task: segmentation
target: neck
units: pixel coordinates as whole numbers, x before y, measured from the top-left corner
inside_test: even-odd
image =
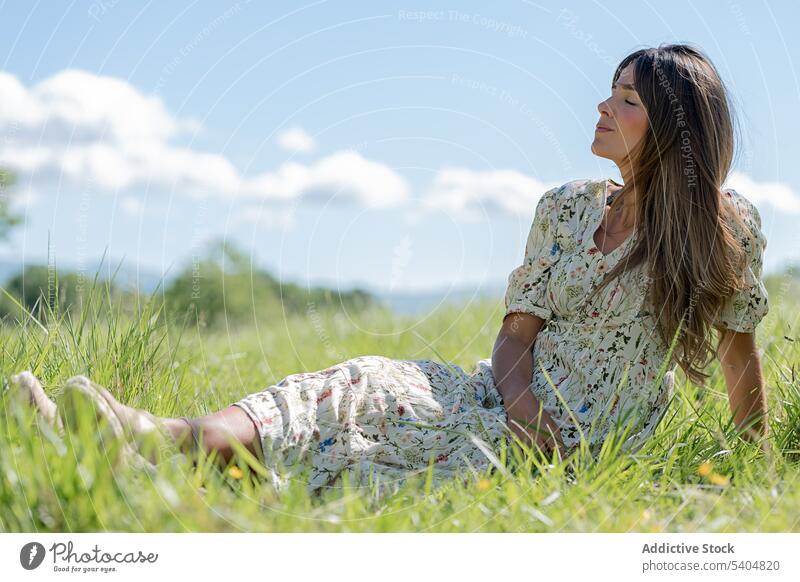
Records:
[[[626,204],[630,204],[633,205],[637,199],[636,192],[633,185],[634,184],[633,177],[633,170],[629,163],[621,164],[617,163],[625,190]]]
[[[623,184],[633,184],[633,170],[630,163],[617,163],[618,168],[620,172],[622,178]]]
[[[635,213],[636,193],[632,185],[633,184],[632,177],[633,172],[630,164],[617,164],[621,174],[624,187],[620,192],[625,191],[621,200],[616,202],[614,214],[616,218],[614,222],[618,225],[616,230],[624,231],[626,229],[631,228],[635,221]],[[628,225],[621,229],[619,229],[619,225]]]

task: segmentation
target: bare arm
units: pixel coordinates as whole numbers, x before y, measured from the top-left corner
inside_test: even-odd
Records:
[[[532,347],[537,335],[544,324],[544,320],[536,316],[525,313],[511,313],[505,317],[495,343],[492,355],[492,368],[498,390],[502,396],[509,420],[509,426],[522,441],[529,445],[533,442],[541,448],[551,448],[557,445],[564,457],[564,447],[558,428],[548,413],[541,408],[541,404],[528,387],[531,381],[533,369]]]
[[[768,431],[766,395],[759,356],[754,333],[741,333],[725,329],[720,342],[717,354],[722,367],[726,382],[730,406],[734,416],[734,421],[739,431],[750,425],[741,436],[751,442],[767,436]]]

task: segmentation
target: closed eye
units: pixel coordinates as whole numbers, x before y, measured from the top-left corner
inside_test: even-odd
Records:
[[[627,104],[635,106],[636,104],[637,103],[632,103],[627,100],[625,100],[625,104],[626,102]]]

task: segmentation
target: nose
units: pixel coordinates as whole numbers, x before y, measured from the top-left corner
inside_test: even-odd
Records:
[[[613,117],[611,108],[608,104],[608,98],[598,104],[597,108],[599,113],[602,115],[604,112],[608,117]]]

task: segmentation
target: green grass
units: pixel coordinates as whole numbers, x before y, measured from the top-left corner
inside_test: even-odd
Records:
[[[771,411],[769,453],[735,436],[720,368],[715,365],[710,390],[699,390],[679,373],[675,398],[653,438],[634,455],[621,453],[611,440],[596,459],[580,453],[563,463],[549,464],[499,451],[500,468],[432,487],[428,474],[410,478],[395,495],[382,497],[352,486],[346,473],[340,485],[312,498],[299,479],[279,494],[262,481],[243,456],[233,458],[238,471],[216,465],[213,458],[189,459],[166,451],[155,475],[112,465],[112,455],[101,447],[90,430],[60,438],[29,411],[4,397],[0,404],[0,532],[67,531],[433,531],[442,532],[509,531],[559,532],[634,531],[782,532],[799,530],[800,402],[796,305],[779,292],[772,294],[771,312],[758,331]],[[46,324],[30,319],[0,327],[0,374],[4,377],[31,368],[54,397],[67,377],[81,373],[110,388],[120,400],[162,416],[199,415],[215,411],[292,373],[316,370],[358,355],[379,354],[397,358],[444,358],[471,371],[477,359],[489,357],[503,312],[500,300],[447,308],[416,322],[379,310],[356,313],[310,312],[305,318],[277,313],[271,321],[211,329],[186,329],[164,323],[153,302],[102,310],[104,295],[93,292],[80,316],[49,313]]]

